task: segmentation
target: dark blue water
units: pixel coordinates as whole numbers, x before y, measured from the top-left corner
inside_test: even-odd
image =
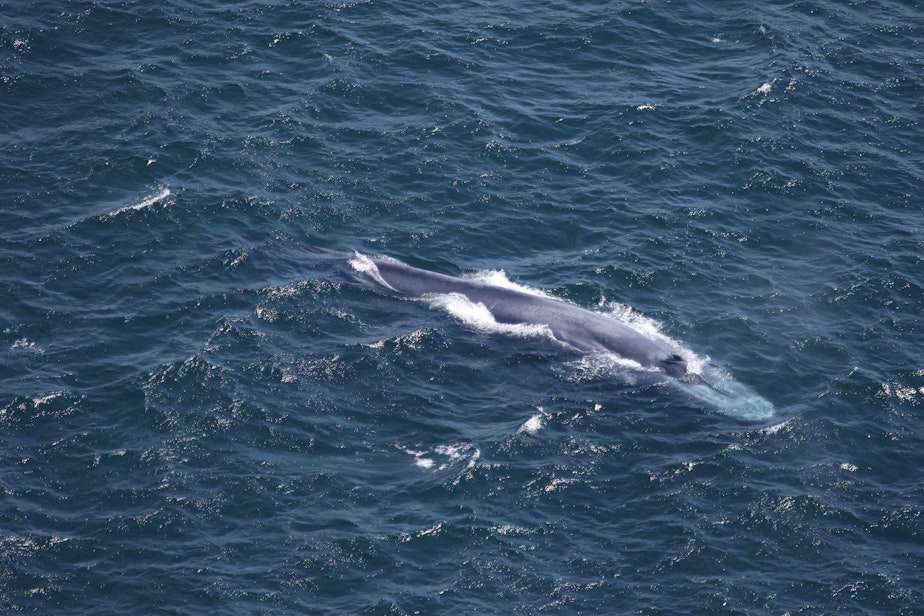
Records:
[[[620,613],[915,614],[924,600],[924,125],[924,10],[914,2],[435,3],[15,2],[0,5],[0,606],[5,613],[322,614]],[[772,416],[755,418],[701,399],[672,379],[605,357],[575,355],[543,336],[526,336],[430,303],[402,300],[316,247],[391,257],[441,273],[513,282],[612,316],[680,348],[700,372],[718,374],[772,405]]]

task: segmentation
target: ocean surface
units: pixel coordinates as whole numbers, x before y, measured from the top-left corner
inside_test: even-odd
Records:
[[[127,2],[16,0],[0,3],[0,612],[7,614],[922,614],[924,588],[924,7],[913,1],[620,1]],[[445,297],[417,301],[388,292],[356,264],[384,256],[424,269],[543,293],[610,316],[678,349],[695,371],[733,384],[766,413],[696,395],[687,383],[604,354],[577,354],[544,334],[510,329]]]

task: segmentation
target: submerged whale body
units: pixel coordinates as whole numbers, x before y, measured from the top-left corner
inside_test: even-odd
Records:
[[[617,320],[564,301],[478,281],[459,278],[415,268],[399,262],[374,258],[369,260],[375,267],[378,280],[395,292],[416,298],[432,295],[456,294],[463,296],[470,302],[483,305],[498,323],[547,326],[556,340],[579,351],[613,353],[647,368],[655,368],[675,377],[683,377],[687,372],[687,361],[665,344],[647,337]]]

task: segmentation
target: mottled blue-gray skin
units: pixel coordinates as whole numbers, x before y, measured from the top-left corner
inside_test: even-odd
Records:
[[[508,324],[538,324],[548,326],[557,340],[577,350],[590,353],[599,352],[613,353],[636,362],[646,367],[659,369],[672,376],[679,378],[687,374],[686,361],[665,344],[647,337],[614,319],[567,302],[488,284],[427,271],[389,260],[372,259],[382,280],[394,291],[415,298],[433,294],[461,294],[471,302],[484,304],[497,322]]]

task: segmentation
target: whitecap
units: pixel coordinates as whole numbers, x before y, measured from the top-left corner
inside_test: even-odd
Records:
[[[521,425],[517,431],[519,433],[525,433],[535,435],[543,426],[543,413],[541,407],[538,412],[532,416],[525,422]]]
[[[152,206],[168,198],[172,193],[168,187],[162,187],[156,194],[150,195],[137,202],[113,210],[101,216],[100,220],[106,220],[125,212],[144,209]]]
[[[414,457],[414,464],[422,470],[431,470],[438,472],[454,466],[467,459],[463,472],[473,468],[480,456],[480,450],[476,447],[469,443],[456,443],[458,444],[440,445],[431,449],[421,450],[402,447],[398,448]]]

